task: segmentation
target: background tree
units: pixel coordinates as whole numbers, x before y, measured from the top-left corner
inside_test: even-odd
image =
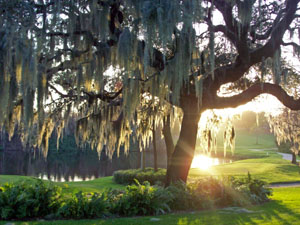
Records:
[[[290,110],[288,107],[282,107],[279,113],[271,114],[267,115],[267,119],[269,123],[271,130],[275,135],[279,151],[285,148],[292,153],[292,163],[297,165],[297,155],[299,154],[300,134],[300,116],[299,111]],[[291,63],[283,62],[288,70],[290,71],[291,75],[286,78],[287,80],[284,87],[285,91],[296,98],[299,98],[300,79],[299,72],[294,68],[289,65]]]
[[[281,47],[291,45],[297,53],[299,41],[293,34],[299,35],[298,6],[299,0],[265,1],[246,0],[242,1],[204,0],[177,1],[171,0],[76,0],[72,1],[46,0],[2,1],[0,3],[0,95],[0,126],[13,133],[16,123],[24,135],[23,141],[43,148],[46,155],[48,146],[48,139],[55,128],[60,135],[71,114],[78,118],[76,132],[78,144],[88,142],[100,151],[105,147],[106,153],[110,156],[123,145],[128,150],[131,134],[135,129],[137,137],[143,137],[144,133],[138,133],[141,102],[148,96],[157,98],[160,108],[169,105],[181,108],[183,115],[180,134],[174,149],[167,172],[167,183],[181,179],[186,181],[194,153],[198,127],[198,122],[202,112],[208,109],[218,109],[237,106],[246,103],[262,93],[268,93],[274,95],[286,106],[292,109],[300,109],[300,100],[296,100],[284,91],[281,80],[287,75],[281,67]],[[247,79],[251,73],[261,71],[261,77],[256,73],[256,82],[249,82],[244,85],[244,90],[231,96],[222,96],[218,93],[224,85]],[[290,41],[286,42],[285,34],[290,31]],[[271,71],[274,79],[270,82],[269,75]],[[266,69],[266,64],[271,64],[271,70]]]
[[[282,113],[274,116],[269,116],[269,122],[271,127],[271,131],[275,134],[278,145],[282,144],[283,143],[288,143],[289,148],[292,153],[292,162],[293,164],[297,164],[297,156],[299,152],[300,134],[300,119],[299,121],[300,116],[298,111],[292,111],[286,108],[282,109]]]

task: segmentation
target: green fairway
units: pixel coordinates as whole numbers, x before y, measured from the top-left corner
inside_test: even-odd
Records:
[[[189,174],[189,178],[196,178],[200,176],[245,176],[249,172],[255,178],[261,179],[269,183],[287,182],[294,181],[300,181],[300,170],[299,166],[291,164],[288,160],[280,159],[281,156],[272,154],[268,156],[270,157],[255,159],[250,159],[233,162],[234,163],[215,166],[209,169],[210,170],[191,169]]]
[[[64,224],[76,225],[78,224],[83,225],[87,224],[112,225],[121,225],[125,224],[130,225],[140,225],[138,224],[149,225],[153,224],[162,225],[210,225],[214,224],[219,225],[262,225],[295,225],[300,224],[300,188],[278,188],[274,190],[274,194],[272,198],[272,201],[259,206],[253,206],[247,209],[239,208],[235,208],[230,210],[226,209],[222,209],[187,213],[178,213],[159,216],[127,218],[123,218],[102,220],[81,220],[43,221],[21,222],[13,222],[10,224],[23,224],[21,225],[30,224],[51,224],[55,225]],[[7,222],[0,222],[0,224],[7,224]]]
[[[255,178],[261,179],[269,183],[300,181],[300,168],[289,161],[282,159],[281,155],[277,154],[275,139],[273,135],[263,133],[259,134],[258,143],[256,145],[256,136],[257,135],[242,131],[238,131],[236,135],[236,147],[233,157],[229,149],[227,153],[227,157],[237,160],[232,163],[214,166],[207,170],[196,169],[196,168],[190,170],[189,177],[191,179],[195,179],[201,176],[245,176],[249,172]],[[222,145],[223,143],[221,135],[219,133],[218,142],[218,155],[223,157],[223,150]]]
[[[251,133],[241,130],[236,131],[235,146],[234,155],[228,147],[226,154],[226,158],[231,158],[235,160],[247,159],[252,158],[262,158],[267,157],[269,153],[276,152],[277,148],[275,141],[275,137],[271,134],[267,133]],[[217,157],[224,158],[223,135],[223,131],[219,131],[217,138]],[[200,146],[195,151],[201,153]],[[254,151],[250,149],[261,150],[267,150],[265,151]]]

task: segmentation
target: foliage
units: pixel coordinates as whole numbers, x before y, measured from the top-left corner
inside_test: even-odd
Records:
[[[220,225],[237,224],[259,224],[268,225],[299,224],[299,214],[300,202],[299,187],[284,187],[274,189],[274,193],[272,197],[272,201],[262,205],[256,205],[249,208],[235,207],[231,207],[223,209],[204,210],[189,212],[183,212],[152,217],[140,217],[122,218],[83,220],[66,220],[44,221],[32,221],[17,223],[15,224],[26,224],[26,223],[34,225],[46,224],[65,225],[93,225],[97,224],[106,225],[122,225],[126,224],[137,225],[146,225],[161,224],[166,225],[183,224],[181,225],[194,224],[209,225],[216,224]],[[7,221],[3,221],[1,224],[7,224]]]
[[[187,210],[188,209],[205,209],[215,207],[237,206],[241,206],[248,205],[252,203],[261,203],[267,201],[271,193],[270,189],[266,187],[266,183],[262,181],[251,178],[249,173],[247,179],[237,179],[233,177],[221,178],[215,178],[211,177],[199,179],[190,183],[187,186],[183,183],[177,183],[167,188],[173,196],[170,206],[173,209]]]
[[[57,186],[50,184],[46,184],[40,180],[32,182],[27,181],[22,182],[7,184],[0,186],[0,219],[20,219],[38,217],[43,217],[47,215],[52,214],[56,212],[60,206],[61,202],[61,188]]]
[[[60,188],[52,184],[48,185],[41,181],[34,183],[25,182],[21,183],[6,184],[0,187],[0,218],[6,220],[10,219],[43,218],[51,219],[58,218],[78,219],[89,218],[96,218],[113,215],[125,216],[150,215],[164,214],[173,210],[183,210],[206,209],[214,207],[237,206],[247,205],[251,203],[261,203],[267,201],[271,191],[265,187],[265,183],[259,180],[253,179],[248,175],[247,179],[223,178],[224,179],[211,178],[199,179],[187,185],[183,183],[176,183],[166,188],[159,186],[152,186],[147,181],[141,184],[135,179],[135,184],[127,186],[125,190],[109,189],[101,193],[87,193],[79,192],[75,193],[70,193],[63,195]]]
[[[277,149],[278,147],[278,152],[287,153],[291,153],[291,149],[292,145],[290,141],[287,141],[279,143],[276,141]]]
[[[67,218],[79,219],[88,218],[98,218],[103,216],[107,211],[107,202],[105,201],[104,194],[93,193],[92,195],[80,192],[79,192],[74,195],[73,194],[70,198],[64,199],[64,200],[61,207],[59,209],[57,213],[58,217]]]
[[[76,131],[78,145],[88,142],[100,152],[104,149],[110,157],[122,146],[129,150],[129,141],[133,130],[137,132],[137,137],[147,141],[152,132],[145,132],[140,123],[142,119],[143,99],[157,99],[158,110],[153,110],[144,128],[149,129],[148,123],[160,113],[159,118],[174,112],[173,108],[178,106],[186,111],[194,110],[199,114],[206,109],[230,107],[245,103],[261,93],[269,93],[267,86],[273,88],[272,94],[277,95],[282,79],[290,73],[281,62],[281,46],[293,45],[296,57],[299,49],[298,43],[283,43],[282,38],[288,30],[292,42],[299,33],[299,24],[294,15],[298,13],[298,0],[274,1],[270,3],[265,1],[208,1],[199,0],[181,1],[138,0],[76,1],[37,1],[25,0],[23,1],[1,1],[0,30],[0,127],[6,129],[11,136],[17,126],[23,135],[23,141],[32,145],[42,147],[46,156],[48,147],[48,140],[54,130],[58,132],[58,138],[72,115],[76,114],[78,119]],[[217,94],[221,86],[247,78],[251,69],[261,72],[261,78],[255,73],[254,95],[235,102],[230,97],[220,98]],[[218,25],[213,23],[213,18],[217,13],[222,14],[223,21]],[[184,99],[192,99],[191,103],[194,107],[187,108],[188,104]],[[264,81],[270,81],[273,74],[274,82],[263,85]],[[169,111],[164,109],[168,104],[173,105]],[[262,88],[257,90],[259,84]]]
[[[272,131],[276,137],[277,144],[279,145],[282,143],[286,143],[290,150],[297,155],[299,152],[300,138],[299,134],[300,130],[300,121],[299,112],[290,110],[287,108],[283,108],[281,114],[275,115],[269,115],[268,118],[270,126]]]
[[[260,203],[268,201],[268,198],[272,193],[271,189],[266,187],[266,182],[257,179],[253,179],[250,174],[249,172],[247,178],[240,179],[236,179],[232,178],[232,183],[234,188],[238,190],[240,190],[247,194],[247,195],[250,199],[252,203]]]
[[[147,215],[152,215],[163,214],[170,211],[168,203],[172,200],[172,196],[167,190],[162,187],[156,186],[150,186],[150,182],[145,182],[141,185],[136,179],[136,185],[128,185],[124,193],[117,193],[117,195],[113,195],[109,198],[112,199],[112,197],[117,200],[113,205],[112,210],[113,212],[124,216]]]
[[[185,210],[199,208],[198,206],[202,204],[201,199],[195,196],[191,189],[191,185],[186,185],[185,183],[180,181],[173,184],[166,188],[171,193],[173,197],[170,203],[170,206],[172,210]]]
[[[137,169],[121,170],[114,172],[113,177],[114,181],[119,184],[134,184],[136,180],[141,183],[142,183],[147,180],[150,184],[162,183],[161,184],[165,182],[166,170],[166,169],[159,168],[158,171],[155,172],[153,168],[145,168],[144,170],[142,169]]]

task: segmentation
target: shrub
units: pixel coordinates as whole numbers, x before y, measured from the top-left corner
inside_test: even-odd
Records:
[[[268,200],[268,196],[272,193],[269,188],[265,187],[266,183],[262,181],[252,179],[250,173],[246,179],[237,179],[232,177],[222,178],[216,178],[210,177],[199,179],[187,185],[183,183],[177,183],[172,185],[167,188],[173,197],[169,204],[171,209],[176,210],[208,209],[214,207],[239,206],[248,205],[252,203],[261,203]]]
[[[133,184],[135,183],[134,179],[142,183],[147,180],[151,185],[153,185],[157,183],[165,183],[166,169],[159,168],[157,172],[155,172],[153,168],[146,168],[145,170],[139,169],[120,170],[115,172],[114,171],[113,177],[115,182],[121,184]]]
[[[171,193],[172,197],[172,198],[169,204],[171,209],[174,210],[186,210],[199,208],[198,205],[201,204],[201,199],[194,196],[194,194],[191,189],[190,185],[186,185],[186,184],[182,182],[178,182],[176,183],[171,185],[166,189]]]
[[[80,192],[79,192],[74,195],[73,195],[69,198],[64,200],[62,205],[59,209],[57,213],[57,217],[68,218],[82,219],[85,218],[93,218],[102,217],[107,211],[107,203],[104,198],[104,194],[100,195],[97,193],[93,193],[92,196],[88,196],[88,194]]]
[[[200,179],[189,185],[195,199],[201,199],[200,204],[195,205],[199,208],[208,208],[213,206],[218,207],[222,207],[231,205],[232,206],[238,206],[242,205],[249,204],[249,199],[244,193],[239,191],[236,187],[232,185],[231,179],[227,178],[217,178],[210,177],[206,178]]]
[[[212,178],[214,177],[203,178],[188,184],[178,182],[166,188],[159,186],[151,186],[147,180],[141,185],[139,181],[135,180],[136,185],[128,185],[125,190],[108,190],[100,194],[96,193],[90,194],[80,192],[63,196],[60,187],[45,183],[40,180],[32,183],[27,182],[8,184],[0,186],[0,219],[22,219],[27,218],[44,217],[49,219],[62,218],[76,219],[91,218],[99,218],[109,213],[124,216],[149,215],[162,214],[174,210],[182,210],[207,209],[213,207],[238,206],[246,205],[252,203],[261,203],[267,201],[271,194],[271,190],[265,187],[265,182],[254,179],[248,173],[248,177],[241,179],[237,179],[232,177],[224,178]]]
[[[172,196],[167,190],[162,187],[156,186],[150,186],[150,182],[144,182],[144,184],[140,184],[136,179],[136,185],[128,185],[124,193],[116,193],[116,196],[110,196],[111,198],[115,198],[112,208],[113,213],[116,213],[122,216],[148,215],[161,214],[171,211],[168,204],[171,200]]]
[[[43,217],[47,215],[55,213],[59,207],[61,203],[61,188],[57,186],[51,184],[47,185],[43,182],[39,180],[33,183],[25,182],[19,183],[5,184],[0,187],[0,219],[19,219],[35,217]]]
[[[248,196],[252,203],[262,203],[268,201],[269,199],[268,197],[272,195],[272,190],[266,186],[267,183],[263,181],[257,179],[253,179],[250,174],[249,172],[247,178],[242,179],[238,179],[232,178],[232,183],[234,187],[238,190],[243,192]]]

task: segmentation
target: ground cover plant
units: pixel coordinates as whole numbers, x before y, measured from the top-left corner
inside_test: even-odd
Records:
[[[95,220],[66,220],[44,221],[18,222],[12,222],[15,224],[22,225],[26,225],[30,224],[35,225],[43,224],[50,225],[125,225],[123,224],[138,225],[142,224],[146,225],[213,225],[211,224],[226,225],[230,224],[235,225],[295,225],[299,224],[300,218],[299,212],[300,206],[300,187],[292,187],[288,188],[278,188],[274,189],[273,196],[270,198],[273,200],[262,205],[256,205],[244,208],[238,207],[200,211],[195,211],[182,213],[170,214],[158,216],[148,216],[129,218],[117,218],[102,220],[103,219]],[[0,222],[1,225],[7,224],[7,221]]]
[[[46,184],[40,180],[35,181],[37,182],[32,183],[30,182],[8,183],[0,186],[0,219],[19,219],[40,217],[44,217],[52,213],[56,213],[60,206],[62,197],[61,188],[52,184]]]
[[[183,184],[175,184],[165,188],[161,186],[152,186],[147,181],[141,184],[136,180],[136,184],[127,186],[125,190],[107,190],[101,193],[87,193],[79,192],[71,194],[63,194],[60,187],[39,180],[32,184],[27,182],[5,184],[0,187],[0,219],[20,219],[43,218],[53,219],[56,218],[80,219],[89,218],[99,218],[110,215],[123,216],[152,215],[164,214],[171,211],[180,209],[184,210],[201,209],[211,207],[237,206],[246,205],[252,203],[260,203],[268,200],[268,197],[271,193],[269,189],[264,187],[265,183],[252,179],[249,175],[247,180],[225,179],[219,179],[213,178],[198,180],[198,181],[187,185]],[[183,203],[182,205],[177,203]]]

